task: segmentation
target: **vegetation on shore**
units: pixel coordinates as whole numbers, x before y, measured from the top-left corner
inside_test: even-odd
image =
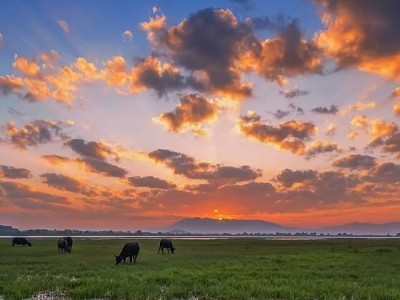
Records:
[[[115,266],[114,254],[118,254],[126,240],[116,239],[104,240],[76,239],[71,254],[57,252],[56,239],[31,240],[33,247],[12,247],[10,240],[0,240],[0,299],[23,299],[30,298],[40,292],[52,292],[55,299],[266,299],[400,299],[400,239],[332,239],[297,241],[242,238],[238,239],[208,240],[174,240],[175,254],[157,254],[158,239],[138,240],[141,247],[136,266],[128,264]]]

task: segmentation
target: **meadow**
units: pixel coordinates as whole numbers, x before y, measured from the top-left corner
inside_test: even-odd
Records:
[[[33,247],[11,246],[11,240],[0,239],[0,299],[47,299],[66,299],[267,299],[400,299],[400,239],[335,239],[313,240],[278,240],[243,238],[220,240],[174,240],[175,254],[157,254],[159,239],[139,240],[141,248],[136,265],[131,265],[128,258],[125,265],[115,265],[114,254],[118,254],[126,240],[106,240],[74,239],[74,247],[71,254],[57,252],[56,239],[31,239]]]

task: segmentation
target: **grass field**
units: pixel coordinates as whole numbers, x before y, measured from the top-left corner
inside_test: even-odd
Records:
[[[71,254],[57,252],[56,239],[32,240],[33,247],[11,246],[10,240],[0,240],[0,299],[30,299],[39,292],[52,294],[54,299],[342,299],[400,299],[400,239],[369,240],[365,239],[338,239],[295,241],[287,241],[255,239],[201,240],[175,240],[174,244],[177,249],[175,254],[157,255],[158,240],[139,240],[141,247],[136,266],[128,264],[116,266],[113,255],[118,254],[122,246],[127,240],[83,240],[75,239],[74,248]]]

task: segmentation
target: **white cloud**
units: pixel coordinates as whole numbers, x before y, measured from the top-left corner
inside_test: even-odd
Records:
[[[130,30],[125,30],[123,33],[123,37],[124,41],[128,41],[132,40],[133,34]]]
[[[63,30],[67,33],[71,32],[70,31],[70,27],[68,23],[64,20],[57,20],[57,22]]]

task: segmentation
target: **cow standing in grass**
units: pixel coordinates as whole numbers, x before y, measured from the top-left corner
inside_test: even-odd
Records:
[[[16,237],[14,238],[13,238],[12,242],[12,246],[17,245],[24,245],[22,246],[28,245],[30,247],[32,246],[31,242],[25,238],[21,237]]]
[[[59,239],[57,242],[58,251],[65,252],[66,252],[70,253],[71,251],[70,247],[68,245],[67,241],[64,239]]]
[[[69,248],[69,252],[73,251],[72,250],[73,243],[73,239],[70,237],[64,237],[63,240],[65,240],[67,243]]]
[[[130,263],[132,264],[132,260],[133,258],[133,263],[136,263],[136,260],[139,253],[140,247],[138,242],[133,242],[129,243],[126,243],[122,249],[120,254],[119,255],[115,255],[116,263],[117,266],[122,261],[125,263],[127,257],[131,258],[130,259]]]
[[[163,253],[164,248],[167,248],[168,254],[170,250],[172,254],[173,252],[174,254],[175,248],[173,246],[172,241],[169,239],[161,239],[160,242],[158,251],[158,255],[161,249],[162,255]]]

